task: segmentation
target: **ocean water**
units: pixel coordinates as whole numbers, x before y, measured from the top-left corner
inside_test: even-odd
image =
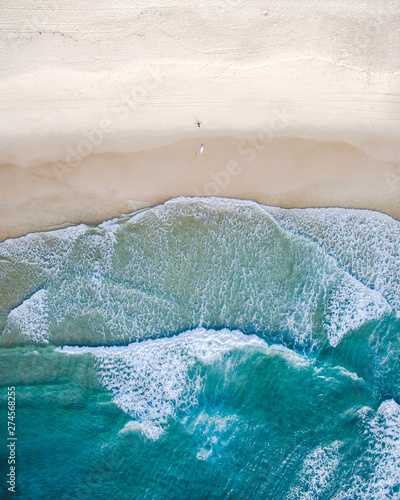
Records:
[[[400,499],[400,223],[388,216],[367,210],[329,209],[281,209],[244,201],[213,198],[181,198],[93,227],[84,225],[34,234],[0,243],[0,371],[1,393],[0,498],[8,498],[7,387],[16,387],[16,491],[9,498],[28,499],[335,499]]]

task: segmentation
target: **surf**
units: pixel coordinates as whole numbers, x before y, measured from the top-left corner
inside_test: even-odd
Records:
[[[65,484],[65,469],[74,480],[69,490],[74,499],[82,495],[112,498],[117,490],[123,498],[161,497],[175,498],[180,477],[188,483],[179,483],[179,492],[200,498],[249,496],[282,499],[366,499],[395,498],[399,493],[400,375],[400,255],[400,223],[390,217],[365,210],[329,209],[280,209],[248,201],[213,198],[179,198],[96,226],[80,225],[59,230],[32,234],[0,243],[0,377],[5,385],[16,385],[19,399],[20,487],[30,497],[62,495],[60,485]],[[54,465],[49,484],[37,488],[38,464],[29,459],[46,436],[46,455]]]
[[[296,224],[294,213],[239,200],[179,198],[150,209],[92,227],[82,225],[61,230],[34,234],[0,244],[2,282],[14,279],[12,287],[7,286],[1,315],[2,345],[38,343],[89,345],[120,345],[157,336],[167,336],[198,327],[238,329],[247,334],[256,334],[298,349],[319,349],[326,344],[334,346],[349,332],[372,320],[399,313],[398,247],[387,245],[383,267],[382,254],[371,252],[368,237],[357,239],[357,252],[347,250],[352,247],[346,242],[336,247],[329,242],[337,241],[339,229],[333,229],[328,240],[318,211],[309,216],[307,228]],[[376,233],[375,218],[366,219],[365,211],[351,211],[354,228],[362,222],[366,234]],[[399,233],[399,223],[388,216],[385,220],[388,235]],[[386,269],[391,270],[390,279],[383,279]],[[358,263],[366,254],[368,265]],[[343,217],[347,217],[347,211],[342,209]]]

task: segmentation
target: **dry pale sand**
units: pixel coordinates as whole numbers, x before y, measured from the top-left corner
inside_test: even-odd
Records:
[[[56,4],[38,3],[33,10],[26,0],[5,0],[1,8],[0,42],[4,48],[0,71],[0,239],[81,222],[94,223],[178,196],[220,196],[252,199],[267,204],[288,207],[340,206],[379,210],[400,219],[400,4],[396,1],[354,1],[300,2],[276,0],[266,3],[256,0],[249,5],[233,0],[140,2],[99,2],[93,10],[76,0]]]

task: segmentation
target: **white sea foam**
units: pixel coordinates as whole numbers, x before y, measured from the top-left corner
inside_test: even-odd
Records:
[[[219,457],[223,450],[235,436],[238,429],[243,423],[239,415],[235,414],[227,414],[224,412],[209,412],[203,410],[193,419],[185,416],[181,421],[187,433],[191,435],[196,435],[198,440],[200,438],[202,442],[198,447],[196,458],[199,460],[207,461],[213,458]]]
[[[66,344],[71,325],[80,329],[83,342],[112,343],[146,339],[159,332],[160,336],[199,325],[210,327],[218,325],[261,333],[268,331],[291,337],[291,344],[300,347],[318,346],[325,338],[335,347],[346,333],[357,328],[366,321],[379,318],[391,311],[391,307],[382,295],[384,289],[375,290],[355,279],[321,243],[303,235],[300,229],[287,222],[286,211],[262,207],[255,202],[212,198],[179,198],[145,210],[124,220],[114,219],[94,228],[82,225],[61,230],[35,234],[0,244],[3,278],[14,273],[38,275],[36,285],[47,289],[46,303],[58,336],[63,335]],[[14,299],[15,304],[31,292],[28,280],[21,278],[21,286],[27,287]],[[364,254],[360,251],[358,261],[364,261]],[[393,305],[392,296],[386,295]],[[319,227],[318,216],[314,224]],[[344,209],[342,216],[348,218]]]
[[[337,286],[334,290],[331,296],[325,317],[325,326],[330,344],[335,347],[344,335],[349,331],[356,329],[368,320],[377,319],[391,312],[392,308],[382,295],[378,292],[363,285],[351,276],[344,275],[342,279],[343,286]]]
[[[21,335],[28,340],[37,343],[48,343],[50,334],[48,326],[47,315],[48,317],[47,294],[46,290],[39,290],[29,298],[25,300],[22,304],[15,308],[9,313],[5,330],[5,334],[10,332],[17,333]]]
[[[394,308],[400,318],[400,222],[382,213],[366,210],[330,208],[284,209],[273,207],[266,207],[268,213],[272,214],[282,226],[297,235],[306,237],[317,243],[351,274],[367,286],[380,292]]]
[[[374,458],[376,465],[374,469],[374,473],[367,487],[363,489],[363,496],[360,498],[380,500],[391,498],[395,498],[393,491],[394,487],[400,488],[400,406],[393,400],[387,400],[382,403],[378,410],[377,415],[370,425],[370,431],[373,436],[373,441],[371,445],[370,453]],[[397,497],[400,498],[400,491],[397,490]]]
[[[336,441],[325,447],[318,446],[305,459],[299,475],[298,485],[290,490],[287,500],[316,500],[322,498],[322,494],[330,485],[333,476],[340,462],[340,449],[342,445],[341,441]]]
[[[82,347],[66,346],[55,350],[67,354],[92,354],[97,359],[97,367],[102,385],[113,394],[113,400],[117,406],[134,418],[133,423],[127,424],[126,430],[139,430],[150,439],[156,439],[163,433],[163,426],[169,417],[175,417],[177,409],[186,410],[197,404],[197,396],[203,385],[199,374],[196,370],[190,372],[197,362],[208,364],[215,362],[231,350],[252,346],[267,350],[267,343],[255,336],[246,336],[238,331],[223,330],[219,331],[200,329],[186,332],[174,337],[146,341],[122,347]]]
[[[14,239],[8,239],[0,244],[0,256],[11,261],[21,264],[25,264],[33,266],[40,266],[40,270],[51,270],[52,275],[61,269],[63,263],[68,259],[73,249],[75,242],[88,231],[88,226],[81,224],[79,225],[47,232],[31,233],[22,237]]]
[[[364,408],[359,411],[361,419],[365,421],[365,432],[370,442],[368,449],[360,460],[367,461],[372,465],[372,474],[367,478],[356,475],[352,478],[352,482],[346,490],[336,495],[334,500],[385,500],[389,498],[397,499],[400,497],[400,407],[394,400],[386,400],[380,406],[375,416],[371,418],[372,409]],[[353,470],[357,470],[357,462],[354,463]]]
[[[272,354],[276,351],[285,359],[291,364],[300,367],[307,367],[311,366],[310,360],[306,357],[290,349],[285,346],[277,344],[272,344],[269,348]]]
[[[357,328],[366,321],[379,318],[391,312],[391,307],[382,295],[364,284],[342,269],[334,258],[314,244],[308,245],[300,233],[287,228],[275,215],[281,209],[271,210],[254,202],[245,200],[231,200],[216,198],[177,198],[158,207],[157,216],[170,222],[171,213],[164,207],[171,207],[174,214],[193,216],[196,212],[212,221],[212,212],[228,213],[234,217],[247,217],[247,226],[255,225],[251,228],[251,234],[247,234],[246,226],[241,227],[242,241],[238,248],[247,241],[252,241],[256,235],[269,235],[269,245],[272,239],[279,240],[279,234],[283,235],[293,246],[285,247],[288,251],[287,260],[292,259],[299,268],[298,263],[310,273],[310,277],[299,276],[305,280],[295,289],[282,287],[273,279],[280,278],[279,274],[274,278],[274,272],[269,274],[270,283],[264,287],[262,299],[257,293],[246,299],[248,311],[254,308],[253,299],[258,302],[270,327],[288,330],[295,336],[296,343],[301,344],[313,343],[312,336],[316,326],[313,319],[318,305],[318,298],[322,292],[327,300],[324,324],[328,340],[335,347],[346,333]],[[260,253],[259,260],[267,263],[271,257],[266,250]],[[250,251],[256,256],[259,250],[255,245]],[[221,232],[217,237],[224,246],[224,237]],[[278,246],[272,250],[271,254],[281,251]],[[252,318],[256,318],[260,315],[255,311]],[[247,283],[246,288],[252,287],[252,283]],[[232,228],[227,234],[234,232],[236,228]],[[330,289],[330,297],[326,296]],[[264,298],[267,305],[262,304]]]
[[[150,421],[143,422],[136,420],[132,420],[127,422],[123,428],[119,432],[119,434],[125,434],[131,432],[138,432],[149,439],[154,441],[160,438],[163,433],[163,429],[159,423],[154,423]]]

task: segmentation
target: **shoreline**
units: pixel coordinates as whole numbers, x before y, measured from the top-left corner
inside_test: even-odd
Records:
[[[0,80],[0,240],[32,232],[84,222],[96,223],[180,196],[215,196],[248,199],[264,204],[285,207],[339,207],[375,209],[400,220],[400,60],[395,49],[400,39],[400,9],[397,0],[338,2],[322,4],[316,0],[297,3],[275,0],[266,4],[260,0],[236,8],[230,1],[208,0],[204,2],[173,0],[111,6],[102,0],[95,9],[82,8],[82,3],[71,1],[67,9],[41,5],[35,11],[23,0],[17,10],[12,0],[5,0],[0,40],[5,48]]]
[[[0,241],[33,232],[55,229],[80,223],[95,224],[181,196],[211,196],[252,200],[261,204],[290,208],[310,208],[333,207],[367,209],[382,212],[400,221],[400,184],[399,165],[394,162],[378,160],[343,142],[323,142],[293,138],[279,138],[211,137],[197,136],[160,147],[134,153],[108,153],[88,155],[78,163],[47,162],[30,168],[23,168],[12,165],[0,165]],[[200,153],[200,144],[204,144],[204,153]]]

